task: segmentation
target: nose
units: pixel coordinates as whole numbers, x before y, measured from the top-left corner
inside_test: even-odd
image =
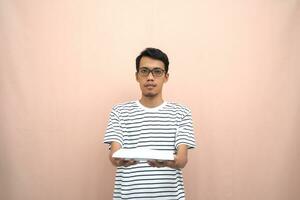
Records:
[[[147,77],[147,80],[153,80],[154,78],[152,72],[150,72]]]

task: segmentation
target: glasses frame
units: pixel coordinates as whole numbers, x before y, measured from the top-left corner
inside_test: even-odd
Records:
[[[137,73],[142,77],[148,77],[150,73],[151,73],[153,77],[161,77],[165,74],[165,70],[161,68],[157,67],[156,67],[152,69],[150,69],[146,67],[140,67]],[[161,70],[163,72],[162,75],[159,76],[154,74],[153,72],[155,72],[153,71],[158,69]],[[148,71],[147,75],[142,75],[140,72],[141,69],[147,69]]]

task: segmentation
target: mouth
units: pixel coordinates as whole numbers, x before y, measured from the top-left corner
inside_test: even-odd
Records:
[[[156,87],[156,84],[146,84],[143,86],[149,89],[153,89],[152,88]]]

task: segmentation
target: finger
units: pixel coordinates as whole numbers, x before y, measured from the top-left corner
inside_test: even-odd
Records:
[[[118,166],[124,165],[123,164],[123,160],[119,158],[116,160]]]
[[[148,160],[148,164],[153,167],[154,167],[154,166],[153,162],[149,161]]]
[[[158,162],[154,161],[153,162],[153,166],[156,167],[160,167],[160,164]]]
[[[133,165],[137,163],[137,161],[135,160],[131,160],[129,163],[129,165]]]
[[[155,167],[157,167],[157,164],[155,162],[151,162],[150,165],[150,166]]]
[[[126,167],[130,165],[130,161],[126,160],[125,162],[124,160],[123,166],[125,166]]]
[[[152,160],[148,160],[147,163],[151,166],[155,165],[154,164],[154,161]]]
[[[165,164],[165,162],[163,161],[159,161],[158,159],[157,163],[161,166]]]
[[[129,162],[129,160],[122,159],[121,164],[123,166],[127,166]]]
[[[125,164],[126,167],[128,167],[128,166],[136,164],[138,162],[135,160],[127,160]]]
[[[159,160],[155,160],[155,163],[157,167],[163,167],[164,165],[164,161]]]
[[[163,163],[156,161],[154,161],[154,163],[155,167],[159,167],[157,168],[163,167]]]

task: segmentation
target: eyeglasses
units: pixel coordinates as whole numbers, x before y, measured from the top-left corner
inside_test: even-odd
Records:
[[[157,67],[152,69],[150,69],[146,67],[141,67],[138,72],[139,75],[145,77],[147,77],[150,73],[151,72],[154,77],[160,77],[164,74],[165,70],[162,69]]]

